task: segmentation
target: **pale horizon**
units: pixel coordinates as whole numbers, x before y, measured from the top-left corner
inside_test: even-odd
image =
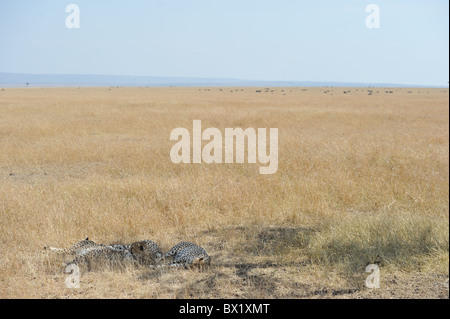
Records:
[[[286,0],[278,1],[210,1],[133,1],[121,2],[76,0],[65,2],[50,0],[37,1],[25,0],[5,0],[0,3],[0,73],[43,74],[75,74],[230,79],[257,81],[369,83],[389,83],[403,85],[444,87],[448,85],[449,71],[449,3],[442,1],[360,1],[352,0],[311,2]],[[73,2],[80,9],[80,28],[68,29],[66,7]],[[368,29],[366,7],[375,3],[380,9],[380,27]]]

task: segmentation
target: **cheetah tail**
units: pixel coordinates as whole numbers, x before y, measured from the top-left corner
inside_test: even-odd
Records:
[[[59,253],[63,253],[67,250],[62,248],[58,248],[47,246],[46,247],[45,245],[44,250],[51,251]]]

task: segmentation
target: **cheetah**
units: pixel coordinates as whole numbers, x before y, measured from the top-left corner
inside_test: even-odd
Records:
[[[109,260],[115,262],[122,260],[132,260],[133,258],[130,252],[126,247],[126,245],[122,248],[117,245],[111,246],[103,244],[99,244],[86,238],[84,240],[77,242],[69,248],[44,247],[44,250],[54,252],[69,257],[70,255],[70,261],[62,264],[65,266],[72,264],[88,264],[89,268],[92,261],[95,260]]]
[[[173,257],[173,258],[182,250],[186,248],[191,246],[195,246],[195,244],[190,242],[180,242],[171,248],[164,256],[164,258]]]
[[[139,241],[131,244],[121,245],[119,244],[109,245],[114,249],[121,251],[129,251],[136,260],[140,263],[158,263],[163,257],[162,253],[159,248],[158,244],[150,240],[142,240],[144,241]]]
[[[127,249],[114,248],[113,246],[101,245],[82,252],[83,253],[78,254],[76,258],[69,262],[64,265],[67,266],[72,264],[81,265],[87,266],[87,270],[91,270],[93,261],[97,264],[106,264],[110,266],[116,266],[125,264],[127,262],[132,263],[134,262],[134,258],[130,251]]]
[[[131,254],[139,264],[148,265],[154,265],[158,263],[163,259],[163,255],[159,248],[159,246],[154,242],[150,240],[145,240],[143,241],[136,242],[129,245],[129,250]]]
[[[105,246],[101,244],[98,244],[92,241],[87,237],[85,239],[78,242],[73,245],[72,247],[68,248],[58,248],[47,246],[44,247],[44,250],[46,250],[62,254],[77,255],[83,254],[95,248]]]
[[[65,248],[44,247],[44,250],[46,250],[70,256],[72,257],[69,262],[62,264],[65,266],[72,264],[82,265],[87,265],[89,270],[93,261],[109,263],[111,265],[116,265],[119,263],[128,262],[149,265],[157,264],[163,257],[158,245],[154,242],[150,240],[145,240],[129,244],[111,244],[113,245],[97,244],[87,238],[76,243],[70,248]]]
[[[106,263],[110,265],[114,265],[127,263],[146,265],[149,266],[158,264],[163,259],[163,255],[157,244],[150,240],[145,240],[136,242],[129,244],[111,244],[113,245],[97,244],[87,238],[76,243],[71,248],[64,248],[44,247],[44,250],[58,253],[63,255],[70,258],[68,262],[63,263],[64,267],[71,264],[82,265],[86,265],[88,269],[92,268],[91,266],[94,261],[98,263]]]
[[[211,258],[203,248],[193,243],[189,242],[180,242],[169,250],[163,257],[166,258],[173,257],[172,263],[169,264],[170,267],[178,267],[182,266],[185,268],[192,268],[197,267],[201,268],[210,266]]]
[[[105,262],[110,265],[114,266],[128,262],[132,264],[155,265],[161,260],[163,256],[157,244],[150,240],[142,240],[144,241],[135,242],[131,244],[120,245],[116,244],[114,245],[102,245],[88,250],[81,254],[67,265],[74,264],[80,265],[82,264],[87,265],[89,270],[93,261],[100,262]]]

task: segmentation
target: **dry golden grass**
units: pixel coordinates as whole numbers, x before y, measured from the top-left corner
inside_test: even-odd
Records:
[[[272,93],[256,93],[256,88],[199,89],[193,88],[93,88],[46,89],[4,89],[0,94],[0,298],[257,298],[448,297],[449,241],[449,93],[443,89],[375,89],[370,97],[363,88],[278,88]],[[191,240],[203,245],[213,258],[211,269],[205,272],[154,270],[139,268],[82,273],[80,289],[65,289],[63,266],[40,253],[44,245],[66,247],[87,236],[98,242],[130,242],[143,239],[155,240],[165,250],[180,240]],[[201,119],[203,127],[279,128],[279,169],[275,175],[258,175],[258,165],[244,164],[197,165],[174,165],[170,159],[170,131],[178,126],[192,130],[193,119]],[[381,289],[374,291],[364,287],[366,265],[374,262],[381,265]]]

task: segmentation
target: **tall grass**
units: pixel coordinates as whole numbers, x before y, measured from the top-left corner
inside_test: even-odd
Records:
[[[274,94],[256,93],[256,89],[246,88],[241,92],[201,91],[191,88],[168,88],[82,89],[9,89],[0,92],[0,240],[2,244],[0,259],[1,296],[68,296],[61,283],[55,282],[62,270],[43,265],[33,257],[44,245],[67,246],[87,236],[99,242],[130,242],[142,239],[155,239],[165,250],[180,240],[193,240],[205,246],[217,265],[259,262],[279,262],[292,265],[307,261],[313,269],[336,269],[352,273],[362,273],[367,263],[379,262],[392,271],[448,273],[449,202],[449,131],[448,90],[429,89],[430,94],[408,89],[397,89],[393,95],[381,93],[370,96],[362,89],[345,95],[336,87],[331,94],[324,94],[322,89],[285,89],[286,96],[278,90]],[[195,165],[175,165],[170,160],[170,131],[178,126],[192,130],[193,119],[201,119],[203,127],[279,128],[279,170],[274,176],[258,175],[258,165],[247,164]],[[183,273],[167,274],[166,290],[153,283],[154,294],[150,294],[132,272],[119,274],[105,272],[110,284],[103,284],[92,276],[93,292],[84,296],[107,296],[110,288],[133,285],[134,296],[178,296],[185,287],[179,279],[196,277]],[[226,272],[225,280],[215,277],[215,292],[197,292],[202,296],[230,297],[243,284],[239,272]],[[278,288],[291,292],[290,282],[299,275],[290,273],[273,280]],[[261,295],[274,296],[278,290],[274,289]],[[321,281],[315,275],[307,273],[311,280]]]

